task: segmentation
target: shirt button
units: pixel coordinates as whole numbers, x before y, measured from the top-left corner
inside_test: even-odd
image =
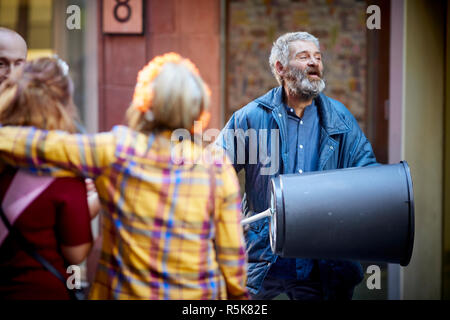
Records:
[[[303,170],[299,170],[299,173],[302,174],[303,172]]]
[[[305,147],[302,145],[299,146],[301,150],[302,149]]]
[[[282,115],[283,114],[279,113],[279,117],[282,117]]]
[[[329,149],[334,150],[334,147],[332,146],[329,147],[331,148]]]
[[[303,125],[303,120],[302,121],[301,119],[300,124]]]
[[[295,111],[291,108],[290,111],[293,112]]]

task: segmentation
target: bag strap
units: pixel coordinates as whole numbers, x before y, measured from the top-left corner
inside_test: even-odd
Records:
[[[9,231],[11,235],[15,237],[18,242],[20,246],[27,254],[33,258],[38,262],[46,269],[62,282],[63,282],[64,286],[67,290],[71,299],[78,300],[74,292],[68,288],[66,284],[66,280],[62,274],[50,263],[43,257],[39,254],[38,254],[33,246],[23,235],[17,228],[11,225],[4,212],[0,205],[0,215],[3,222]]]
[[[3,211],[12,226],[15,222],[29,205],[47,189],[54,180],[52,177],[39,177],[23,170],[18,170],[15,174],[1,202],[1,204]],[[0,220],[0,246],[8,235],[9,231],[4,224]]]

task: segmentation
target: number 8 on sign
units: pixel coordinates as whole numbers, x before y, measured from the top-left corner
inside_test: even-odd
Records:
[[[102,16],[103,32],[106,34],[119,34],[142,35],[144,32],[144,0],[102,0]]]
[[[130,20],[132,12],[132,10],[130,6],[129,5],[129,1],[131,0],[126,0],[120,1],[122,0],[115,0],[116,4],[114,8],[114,16],[117,21],[121,23],[124,23]],[[124,11],[126,11],[126,15],[123,15]],[[123,14],[119,14],[119,10],[121,13]]]

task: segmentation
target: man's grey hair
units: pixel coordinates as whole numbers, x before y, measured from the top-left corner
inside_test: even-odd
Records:
[[[287,65],[289,57],[289,43],[300,40],[313,42],[319,49],[320,47],[319,40],[312,35],[306,32],[293,32],[291,33],[287,33],[279,37],[273,44],[269,60],[270,67],[273,74],[277,80],[280,85],[282,85],[282,80],[276,71],[276,62],[279,61],[283,66]]]

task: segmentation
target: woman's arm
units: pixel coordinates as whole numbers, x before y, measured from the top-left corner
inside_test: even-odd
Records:
[[[93,241],[91,226],[91,214],[88,205],[86,185],[84,179],[72,178],[56,179],[53,191],[57,210],[56,228],[57,236],[62,255],[69,264],[79,264],[85,260],[92,247]]]
[[[61,245],[61,251],[65,259],[69,264],[73,265],[77,265],[82,263],[85,259],[89,253],[92,247],[92,243],[86,243],[81,245],[75,246],[67,246]]]
[[[60,177],[78,175],[93,178],[99,175],[103,168],[107,167],[114,160],[115,138],[111,132],[92,135],[69,134],[59,131],[46,131],[28,127],[0,127],[0,161],[41,174],[49,174],[56,177]]]
[[[241,203],[238,180],[234,168],[229,164],[224,164],[219,174],[215,176],[222,181],[221,185],[216,184],[215,201],[216,248],[218,263],[225,280],[227,288],[228,299],[248,299],[248,294],[246,288],[246,260],[243,230],[240,223],[241,219]]]

